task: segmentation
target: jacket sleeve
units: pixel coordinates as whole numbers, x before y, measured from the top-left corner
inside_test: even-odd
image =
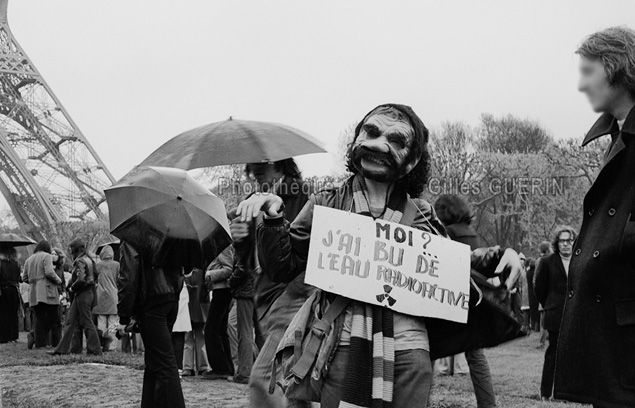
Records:
[[[249,277],[253,268],[253,261],[252,261],[254,249],[254,242],[253,237],[249,236],[249,237],[240,242],[234,242],[233,246],[234,248],[234,259],[235,263],[232,274],[229,279],[229,284],[232,289],[238,289]]]
[[[128,244],[122,241],[120,247],[120,264],[117,282],[118,290],[118,304],[117,306],[121,324],[125,325],[129,323],[131,318],[134,314],[135,305],[137,300],[137,287],[139,283],[139,276],[142,267],[140,257],[136,250]]]
[[[225,281],[230,277],[234,269],[234,249],[231,245],[225,249],[209,266],[206,273],[206,280],[207,280],[213,283]]]
[[[60,278],[59,278],[55,272],[54,266],[52,260],[52,256],[46,256],[43,260],[44,273],[46,278],[55,283],[59,285],[60,284],[62,283]]]
[[[483,275],[487,278],[492,278],[497,276],[496,269],[506,249],[506,248],[498,246],[493,247],[479,248],[471,252],[471,268],[477,272]]]
[[[316,204],[316,196],[312,195],[291,224],[283,217],[273,218],[264,218],[257,229],[258,257],[262,271],[274,282],[290,282],[305,270],[307,261],[313,214],[313,209]]]
[[[540,304],[544,306],[547,299],[548,290],[549,284],[549,272],[544,259],[541,259],[536,268],[534,279],[535,281],[534,289],[535,295]]]

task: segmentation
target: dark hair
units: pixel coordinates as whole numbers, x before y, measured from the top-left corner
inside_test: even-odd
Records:
[[[428,144],[429,132],[421,120],[409,106],[394,104],[384,104],[375,108],[366,115],[356,126],[353,139],[347,146],[346,159],[346,167],[348,171],[354,174],[358,173],[353,160],[353,152],[354,144],[368,118],[378,113],[389,113],[397,119],[408,121],[414,130],[414,135],[411,147],[410,153],[404,161],[409,162],[418,157],[419,160],[416,166],[406,175],[397,181],[396,185],[404,189],[412,197],[419,197],[423,191],[428,181],[430,170],[430,155],[428,149]]]
[[[65,254],[64,253],[61,249],[57,248],[53,248],[52,250],[52,254],[54,254],[58,255],[58,260],[55,262],[54,263],[55,266],[62,266],[64,263]]]
[[[0,255],[4,256],[6,259],[10,260],[17,261],[18,255],[16,250],[15,247],[6,245],[0,245]]]
[[[611,27],[601,31],[592,34],[584,40],[577,50],[576,53],[586,58],[600,61],[604,67],[609,84],[612,86],[617,84],[625,87],[630,94],[635,97],[635,31],[627,27]]]
[[[562,233],[566,232],[570,234],[571,238],[571,239],[575,240],[577,238],[577,234],[576,232],[572,227],[568,226],[561,226],[556,228],[552,241],[551,245],[553,250],[555,254],[559,254],[559,247],[558,245],[559,237]]]
[[[474,215],[468,203],[461,197],[457,195],[445,194],[439,197],[434,204],[434,208],[439,218],[446,226],[458,223],[464,223],[470,225],[474,218]]]
[[[551,247],[551,243],[550,242],[545,240],[546,241],[542,241],[539,245],[539,250],[541,254],[545,254],[548,253]]]
[[[86,248],[84,241],[78,238],[76,238],[69,243],[69,246],[73,252],[85,252]]]
[[[46,240],[43,239],[38,242],[34,250],[34,253],[41,252],[51,253],[51,247],[50,243]]]
[[[296,179],[301,178],[301,173],[294,159],[293,158],[289,158],[274,162],[274,169],[281,172],[287,177]],[[247,163],[244,170],[245,175],[249,177],[251,173],[251,165],[256,163]]]

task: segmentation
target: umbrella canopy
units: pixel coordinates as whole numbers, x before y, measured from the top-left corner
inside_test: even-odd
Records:
[[[277,161],[305,154],[326,152],[322,143],[316,139],[301,131],[285,125],[263,122],[240,120],[231,119],[210,124],[179,134],[161,146],[143,161],[139,166],[160,166],[180,168],[185,170],[222,165]]]
[[[132,245],[138,249],[147,250],[155,256],[163,251],[176,241],[187,241],[188,248],[196,253],[187,254],[204,263],[213,260],[231,241],[226,211],[222,200],[207,190],[183,170],[157,167],[139,168],[128,174],[122,181],[105,191],[109,209],[111,234]]]
[[[37,242],[28,237],[13,233],[0,233],[0,245],[11,246],[15,247],[20,246],[24,246],[37,244]]]

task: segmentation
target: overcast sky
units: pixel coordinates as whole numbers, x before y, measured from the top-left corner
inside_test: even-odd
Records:
[[[410,104],[428,126],[435,127],[445,120],[460,120],[475,126],[483,111],[499,115],[509,113],[538,120],[557,138],[582,137],[597,117],[577,88],[578,77],[576,47],[586,35],[609,26],[625,24],[635,29],[635,0],[501,1],[299,1],[121,0],[99,1],[75,0],[9,0],[9,24],[14,35],[116,178],[121,176],[168,139],[185,130],[229,117],[285,123],[303,130],[334,147],[339,134],[377,104],[391,102]],[[307,175],[327,173],[329,155],[300,159],[302,169]]]

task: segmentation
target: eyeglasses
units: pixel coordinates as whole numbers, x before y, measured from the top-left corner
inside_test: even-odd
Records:
[[[557,241],[561,244],[573,244],[574,240],[572,239],[560,239]]]

